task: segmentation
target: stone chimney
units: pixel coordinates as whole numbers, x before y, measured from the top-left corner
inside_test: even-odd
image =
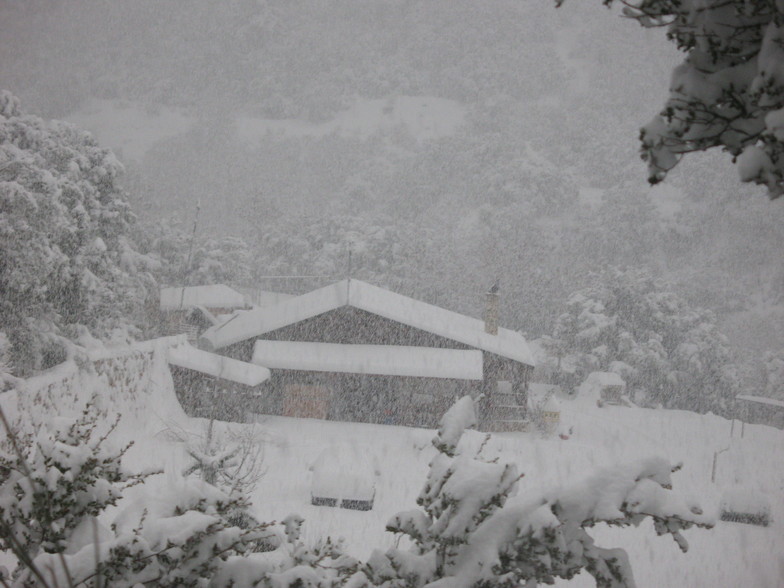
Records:
[[[487,334],[498,335],[499,319],[499,296],[498,292],[492,289],[486,293],[486,301],[484,315],[485,330]]]

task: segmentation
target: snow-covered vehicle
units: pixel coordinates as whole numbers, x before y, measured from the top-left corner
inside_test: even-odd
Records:
[[[606,405],[632,406],[632,403],[626,395],[626,384],[622,377],[616,373],[612,372],[601,372],[597,371],[590,374],[578,388],[577,397],[584,400],[587,399],[595,400],[597,406],[602,407]]]
[[[375,471],[368,457],[353,446],[342,445],[325,448],[312,466],[311,503],[317,506],[339,507],[356,510],[372,510],[375,496]]]

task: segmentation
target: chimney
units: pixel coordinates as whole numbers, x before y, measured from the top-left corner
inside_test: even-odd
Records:
[[[498,292],[492,289],[486,293],[486,302],[484,316],[485,329],[486,333],[493,335],[498,335],[499,317],[499,296]]]

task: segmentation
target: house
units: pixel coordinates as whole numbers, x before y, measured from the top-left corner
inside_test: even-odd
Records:
[[[534,363],[528,344],[520,333],[498,327],[498,294],[489,291],[484,322],[350,278],[267,307],[236,313],[223,323],[208,328],[198,341],[202,348],[271,369],[260,404],[253,409],[268,414],[432,427],[455,399],[468,393],[477,398],[482,394],[481,415],[484,429],[505,430],[521,428],[526,416],[526,391]]]

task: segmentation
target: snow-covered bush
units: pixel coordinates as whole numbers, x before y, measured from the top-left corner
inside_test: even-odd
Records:
[[[774,399],[784,400],[784,348],[775,352],[770,352],[766,353],[763,360],[765,381],[765,395]]]
[[[268,525],[257,525],[252,528],[242,529],[231,524],[227,518],[239,507],[239,500],[229,497],[216,488],[179,478],[172,478],[145,493],[123,509],[115,519],[109,532],[74,546],[62,558],[46,553],[33,561],[39,569],[52,570],[54,586],[68,585],[69,575],[77,585],[86,581],[100,586],[129,587],[142,583],[159,587],[190,586],[207,586],[228,558],[245,552],[256,542],[269,536]],[[29,585],[38,586],[29,570],[20,578]]]
[[[131,474],[122,467],[121,460],[130,445],[115,451],[107,439],[117,425],[101,426],[106,417],[92,401],[77,420],[57,418],[34,435],[20,433],[8,426],[0,461],[0,549],[11,551],[19,562],[13,576],[13,586],[59,586],[72,585],[133,586],[139,583],[151,583],[157,586],[206,585],[230,556],[257,549],[260,543],[268,544],[273,533],[264,525],[254,521],[240,529],[232,520],[248,506],[243,496],[230,496],[215,487],[177,477],[149,482],[151,473]],[[108,506],[117,505],[127,489],[143,482],[154,487],[141,489],[135,498],[124,501],[109,530],[98,519]]]
[[[388,588],[403,586],[443,588],[535,585],[539,583],[553,583],[555,578],[569,579],[584,570],[593,576],[600,587],[634,586],[631,567],[624,549],[610,549],[597,546],[587,530],[601,522],[614,526],[639,525],[644,519],[652,519],[657,535],[670,534],[684,552],[688,546],[679,531],[693,526],[710,527],[713,522],[695,505],[687,505],[671,493],[671,473],[676,470],[663,460],[653,459],[600,472],[574,487],[534,496],[515,496],[520,475],[514,465],[483,461],[458,450],[463,425],[474,422],[472,401],[467,396],[445,414],[434,444],[440,451],[430,464],[430,474],[417,502],[423,509],[398,513],[388,523],[388,530],[408,536],[414,546],[409,550],[394,548],[385,552],[375,551],[362,571],[371,585]]]
[[[11,356],[10,342],[4,332],[0,331],[0,393],[5,391],[18,381],[13,375],[13,366]]]
[[[215,431],[215,420],[210,420],[206,427],[206,435],[194,437],[180,433],[173,433],[175,437],[186,443],[186,450],[192,461],[185,471],[184,475],[198,474],[204,482],[218,488],[231,497],[238,500],[236,507],[228,516],[231,523],[242,528],[253,527],[259,523],[248,510],[250,496],[263,473],[263,441],[259,433],[253,428],[244,428],[238,433],[225,432],[219,433]],[[268,549],[271,545],[259,544],[260,549]]]
[[[122,458],[130,445],[116,451],[107,447],[107,438],[118,422],[106,428],[98,423],[107,416],[97,409],[95,402],[90,402],[77,420],[57,419],[34,435],[11,431],[4,441],[0,455],[0,523],[4,531],[0,536],[0,548],[17,552],[21,549],[31,557],[42,551],[48,553],[61,553],[66,549],[73,534],[110,505],[116,504],[125,489],[144,480],[145,474],[137,475],[127,472],[121,465]]]
[[[691,0],[623,0],[624,16],[637,20],[643,27],[667,27],[667,38],[688,55],[683,63],[674,69],[670,85],[670,97],[661,113],[641,129],[642,157],[648,162],[650,183],[658,183],[677,164],[683,154],[719,146],[730,153],[738,164],[741,180],[766,185],[771,199],[784,195],[784,8],[780,0],[727,0],[717,1]],[[614,0],[603,0],[607,6]],[[565,0],[555,0],[559,6]]]

